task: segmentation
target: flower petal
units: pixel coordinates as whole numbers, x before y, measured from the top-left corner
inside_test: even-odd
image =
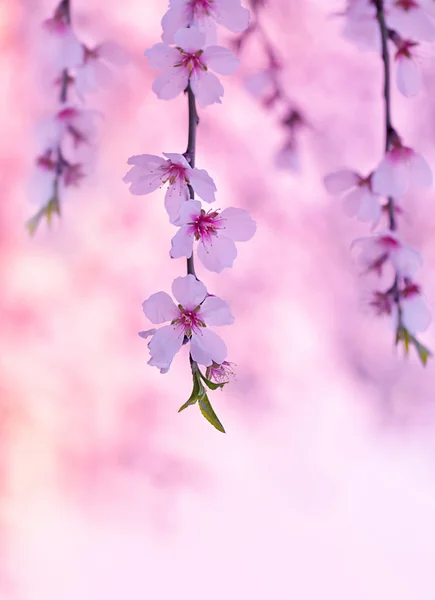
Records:
[[[185,309],[192,310],[199,306],[206,296],[207,294],[207,290],[204,284],[196,279],[193,275],[190,274],[183,277],[179,277],[175,279],[172,285],[172,291],[173,295],[176,299]]]
[[[180,61],[180,51],[164,43],[161,42],[156,44],[149,49],[145,51],[145,55],[148,59],[151,68],[157,70],[166,69],[176,64]]]
[[[392,196],[398,198],[402,196],[407,191],[409,184],[409,171],[408,167],[403,160],[394,159],[389,152],[381,162],[373,174],[372,181],[373,192],[383,196]]]
[[[201,305],[199,316],[204,320],[207,325],[216,326],[222,326],[234,324],[234,318],[227,302],[216,296],[208,296]]]
[[[216,7],[214,11],[217,22],[219,23],[234,33],[239,33],[244,31],[248,28],[250,15],[249,10],[241,6],[240,0],[216,0],[215,3]]]
[[[201,329],[201,333],[193,333],[191,338],[190,349],[192,359],[198,363],[205,366],[210,366],[213,362],[220,364],[224,361],[227,355],[227,349],[223,340],[214,332],[208,329]]]
[[[432,172],[427,162],[420,154],[414,153],[409,160],[409,166],[411,182],[411,186],[424,187],[431,187],[433,180]]]
[[[224,94],[224,89],[220,81],[214,74],[209,71],[205,72],[196,70],[192,72],[190,80],[192,89],[200,107],[203,108],[215,103],[221,103],[221,98]]]
[[[201,57],[207,66],[218,73],[224,75],[232,75],[236,70],[240,63],[240,59],[236,58],[232,51],[226,48],[219,46],[209,46],[204,51]]]
[[[200,31],[194,27],[187,28],[182,28],[178,30],[174,36],[174,41],[176,45],[180,47],[185,51],[190,53],[194,53],[204,48],[205,43],[206,39],[205,34]]]
[[[172,67],[163,71],[153,82],[152,89],[159,99],[168,100],[173,99],[186,89],[188,82],[188,71],[182,67]]]
[[[399,59],[396,72],[396,83],[399,90],[405,97],[411,97],[418,94],[422,86],[421,75],[419,70],[414,60],[404,57]]]
[[[361,207],[364,196],[366,192],[362,187],[356,187],[346,194],[344,196],[342,199],[342,205],[343,211],[345,215],[351,218],[355,217],[358,213]]]
[[[163,153],[164,156],[174,164],[178,165],[190,171],[192,169],[191,168],[185,157],[181,154],[177,153]]]
[[[191,226],[187,225],[182,225],[174,236],[171,241],[171,246],[170,256],[173,258],[178,258],[182,257],[191,258],[193,250],[194,236],[191,230]]]
[[[343,168],[345,169],[340,169],[329,174],[324,177],[324,184],[326,189],[330,194],[334,195],[338,195],[356,186],[359,182],[359,177],[357,173],[349,169]]]
[[[201,211],[201,202],[197,200],[188,200],[182,204],[180,209],[179,220],[178,225],[185,225],[192,222],[200,215]]]
[[[177,31],[188,24],[186,13],[182,4],[181,3],[177,6],[170,6],[169,10],[164,15],[161,22],[163,32],[162,35],[162,39],[166,44],[170,44],[174,43],[174,37]]]
[[[179,310],[174,303],[171,297],[165,292],[161,291],[153,294],[142,304],[143,311],[146,317],[154,324],[160,324],[166,322],[171,321],[179,316]]]
[[[215,193],[217,190],[215,183],[206,170],[194,168],[191,172],[188,173],[188,176],[193,189],[198,195],[201,199],[208,203],[211,203],[215,201]]]
[[[237,256],[237,250],[234,241],[222,235],[211,238],[212,242],[206,245],[202,239],[198,245],[197,254],[199,259],[208,270],[219,273],[226,267],[232,267],[234,261]]]
[[[166,325],[156,331],[148,344],[151,356],[151,358],[148,364],[162,369],[168,369],[174,357],[183,344],[184,338],[184,332],[183,328],[178,328],[172,325]]]
[[[185,184],[177,178],[174,183],[169,186],[165,195],[164,204],[172,224],[179,224],[178,220],[182,204],[189,199],[189,193],[187,185]]]
[[[251,217],[248,211],[239,208],[229,207],[221,212],[219,216],[224,221],[222,227],[224,235],[234,241],[247,241],[252,238],[256,231],[256,222]]]
[[[431,321],[431,317],[429,309],[423,299],[420,295],[416,295],[402,300],[402,322],[406,329],[412,334],[420,333],[427,329]]]

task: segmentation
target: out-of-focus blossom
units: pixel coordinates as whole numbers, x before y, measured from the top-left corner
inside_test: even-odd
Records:
[[[162,39],[166,44],[173,44],[175,40],[175,36],[178,30],[184,28],[194,26],[207,35],[207,44],[212,44],[216,43],[216,22],[235,33],[240,33],[247,29],[249,22],[249,11],[241,6],[240,0],[170,0],[170,7],[162,19],[162,26],[163,30]]]
[[[97,91],[101,88],[107,87],[112,82],[112,73],[106,62],[111,63],[115,65],[122,66],[126,64],[127,60],[127,56],[124,50],[119,46],[113,42],[105,42],[92,49],[84,46],[84,54],[83,63],[76,69],[75,82],[76,90],[80,98],[84,101],[84,96],[88,93],[92,93]]]
[[[355,44],[361,50],[366,50],[379,51],[381,47],[381,39],[379,30],[379,26],[376,19],[376,8],[371,0],[349,0],[345,15],[346,19],[343,35]]]
[[[325,186],[328,192],[334,195],[342,196],[342,200],[343,210],[348,217],[357,217],[360,221],[367,222],[372,222],[375,226],[379,221],[382,209],[379,195],[373,192],[372,179],[372,175],[364,177],[349,169],[340,169],[325,176],[324,181]]]
[[[359,247],[360,253],[356,261],[367,271],[372,271],[381,276],[385,264],[390,261],[395,271],[399,276],[406,277],[412,277],[421,265],[422,261],[420,254],[415,250],[398,239],[397,235],[390,231],[370,237],[360,238],[354,241],[353,246]]]
[[[260,99],[269,93],[270,93],[274,86],[274,75],[271,69],[267,68],[257,72],[253,73],[245,78],[245,86],[248,92],[255,98]]]
[[[175,278],[172,287],[172,294],[180,304],[176,305],[168,294],[164,292],[155,293],[143,303],[143,312],[153,324],[160,324],[170,321],[170,324],[154,331],[144,332],[143,337],[151,334],[152,338],[148,344],[151,356],[148,364],[155,366],[167,372],[174,357],[181,347],[185,338],[189,339],[192,359],[200,365],[210,366],[214,363],[222,364],[226,358],[227,352],[226,345],[218,335],[208,329],[208,326],[220,326],[233,324],[234,319],[226,302],[215,296],[208,295],[206,287],[192,275]]]
[[[296,142],[293,138],[290,138],[278,151],[275,156],[274,162],[276,167],[280,169],[285,169],[290,170],[295,172],[300,170],[300,159]]]
[[[165,207],[172,223],[177,223],[182,204],[189,199],[189,192],[188,185],[191,185],[196,194],[206,202],[210,203],[215,201],[216,187],[212,178],[208,175],[207,171],[191,167],[183,155],[175,153],[164,153],[166,160],[158,156],[145,154],[133,156],[128,159],[128,164],[133,165],[122,180],[130,185],[130,193],[137,195],[144,195],[152,192],[168,182],[169,184],[165,197]]]
[[[385,7],[388,27],[398,31],[399,34],[405,38],[410,38],[420,41],[431,41],[435,40],[435,27],[428,13],[434,14],[433,0],[386,0]]]
[[[201,207],[201,202],[192,200],[184,203],[180,210],[180,217],[179,222],[180,228],[172,240],[171,257],[175,258],[184,257],[188,258],[192,255],[194,239],[198,241],[198,257],[207,269],[219,273],[226,267],[231,267],[237,255],[235,241],[247,241],[252,238],[256,230],[256,225],[246,210],[237,208],[227,208],[220,213],[216,211],[205,212]]]
[[[420,44],[411,40],[404,40],[394,32],[391,37],[396,46],[395,60],[396,64],[396,81],[398,89],[404,96],[409,97],[417,95],[421,88],[422,84],[421,74],[416,59],[416,49]]]
[[[40,124],[39,133],[41,138],[46,146],[55,146],[60,144],[65,135],[69,136],[75,148],[85,144],[91,144],[97,133],[96,119],[100,115],[99,111],[83,109],[70,105],[63,105],[53,117],[49,117],[43,120]]]
[[[372,178],[372,187],[375,192],[381,195],[399,198],[405,194],[411,187],[430,187],[432,184],[432,173],[428,164],[425,159],[411,148],[402,145],[401,141],[397,138],[394,143],[392,148],[385,155],[379,166],[375,171]]]
[[[424,332],[428,327],[431,321],[431,317],[430,312],[422,296],[420,287],[409,280],[400,294],[401,321],[403,326],[413,335],[417,333]],[[398,317],[397,306],[393,308],[393,314],[396,324]]]
[[[54,66],[59,70],[64,69],[75,68],[83,62],[84,54],[84,48],[80,41],[79,41],[68,23],[62,15],[56,15],[52,18],[48,19],[43,22],[43,27],[46,34],[46,46],[45,50],[48,57],[54,62]]]
[[[153,83],[152,89],[160,99],[169,100],[174,98],[184,91],[189,83],[199,105],[203,108],[214,103],[221,103],[221,98],[224,94],[224,89],[220,81],[210,70],[211,69],[223,75],[232,75],[238,66],[239,61],[230,50],[219,46],[211,46],[205,47],[206,41],[205,35],[197,29],[192,27],[178,30],[175,37],[176,48],[172,47],[164,43],[158,43],[145,52],[152,68],[163,71]]]

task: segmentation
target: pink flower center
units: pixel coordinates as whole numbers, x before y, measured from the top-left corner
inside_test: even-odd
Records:
[[[57,115],[57,119],[61,121],[68,121],[78,116],[78,110],[74,108],[70,107],[58,111]]]
[[[389,251],[397,249],[400,247],[400,242],[391,236],[387,235],[380,237],[378,241],[378,242],[382,247],[384,249]]]
[[[192,17],[200,17],[209,16],[212,9],[213,0],[189,0],[186,7],[188,14]]]
[[[181,61],[174,65],[176,67],[181,67],[189,71],[189,76],[193,71],[200,70],[207,71],[207,67],[201,60],[201,56],[204,50],[199,50],[194,53],[190,53],[179,47],[177,48],[181,55]]]
[[[391,149],[388,154],[392,162],[405,162],[412,157],[414,153],[412,149],[408,147],[402,146],[400,142],[398,144],[394,145]]]
[[[170,185],[172,185],[178,180],[183,182],[190,183],[186,175],[186,168],[181,165],[171,162],[169,159],[167,162],[168,166],[165,169],[165,174],[162,180],[163,183],[169,182]]]
[[[419,43],[408,40],[404,40],[398,45],[397,50],[395,56],[396,59],[403,58],[411,59],[412,57],[412,49],[417,46],[419,45],[417,44]]]
[[[194,234],[196,240],[198,241],[201,239],[211,243],[213,236],[217,236],[217,232],[222,226],[223,219],[221,219],[216,211],[210,211],[207,213],[202,209],[201,212],[189,225],[191,225],[189,232]]]
[[[419,5],[417,1],[415,0],[396,0],[395,6],[405,11],[409,11],[413,9],[418,9]]]
[[[199,333],[201,327],[206,327],[206,326],[203,320],[199,318],[198,314],[201,306],[198,306],[192,310],[185,309],[181,304],[178,307],[180,311],[180,316],[171,323],[176,325],[184,330],[184,336],[190,337],[194,331],[194,333]]]

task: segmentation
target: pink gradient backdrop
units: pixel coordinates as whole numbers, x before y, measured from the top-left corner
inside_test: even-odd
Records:
[[[302,169],[299,175],[275,171],[272,158],[284,136],[274,121],[244,90],[241,78],[263,64],[255,48],[242,56],[243,66],[234,78],[225,78],[225,101],[200,113],[197,165],[213,174],[219,190],[217,207],[233,205],[248,208],[259,225],[254,241],[240,245],[235,268],[217,276],[197,268],[209,289],[230,302],[237,322],[223,332],[238,373],[237,383],[210,397],[227,430],[226,437],[213,430],[194,407],[179,416],[177,410],[191,392],[187,353],[182,351],[165,377],[147,365],[147,347],[136,333],[149,325],[141,311],[141,302],[156,290],[169,290],[173,278],[185,272],[185,261],[168,259],[169,241],[173,233],[163,208],[163,192],[135,198],[121,181],[130,154],[185,151],[187,119],[185,97],[165,104],[150,92],[153,75],[142,52],[158,40],[165,0],[72,0],[78,36],[90,43],[111,37],[126,47],[132,58],[129,67],[116,73],[116,85],[88,101],[105,113],[94,174],[81,187],[65,196],[62,222],[30,239],[22,225],[34,209],[31,173],[38,146],[34,123],[52,105],[40,58],[39,25],[56,3],[40,0],[7,1],[0,5],[0,165],[1,169],[0,240],[1,555],[0,596],[22,600],[209,598],[380,600],[434,600],[435,520],[434,368],[422,369],[414,356],[407,364],[392,349],[392,333],[365,308],[368,286],[351,265],[350,241],[368,232],[366,227],[347,220],[321,186],[324,173],[346,164],[367,172],[380,160],[383,142],[380,60],[372,54],[361,54],[340,37],[341,21],[329,14],[343,7],[341,1],[272,0],[265,24],[287,62],[284,82],[312,125],[302,138]],[[408,143],[424,154],[435,170],[435,132],[433,62],[429,52],[423,61],[426,92],[414,101],[394,96],[395,125]],[[409,198],[404,237],[424,253],[425,265],[421,278],[430,306],[435,296],[434,191]],[[433,326],[421,339],[434,349]]]

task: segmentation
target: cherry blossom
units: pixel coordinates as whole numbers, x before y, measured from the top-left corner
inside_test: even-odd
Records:
[[[207,35],[207,41],[210,45],[216,43],[216,22],[222,25],[234,33],[241,32],[247,29],[249,22],[249,11],[241,6],[240,0],[170,0],[170,8],[164,16],[162,20],[162,25],[163,31],[162,40],[168,44],[173,44],[175,40],[175,35],[179,29],[194,26]]]
[[[417,95],[421,88],[422,84],[421,74],[415,59],[415,50],[420,44],[411,40],[404,40],[394,32],[391,37],[395,44],[397,49],[395,55],[395,60],[397,65],[396,72],[396,81],[398,89],[404,96],[409,97]]]
[[[177,233],[172,239],[172,248],[170,254],[172,258],[184,257],[188,258],[192,255],[194,239],[199,242],[197,253],[202,263],[208,270],[220,273],[224,268],[232,266],[238,253],[234,241],[247,241],[252,238],[256,230],[256,225],[246,210],[237,208],[227,208],[220,213],[216,211],[204,212],[199,201],[192,200],[184,203],[180,210],[179,229]]]
[[[425,331],[428,327],[431,321],[431,317],[430,312],[421,294],[421,290],[419,286],[408,280],[405,287],[400,294],[400,318],[402,326],[406,328],[408,332],[413,335]],[[393,308],[393,313],[394,322],[398,324],[398,318],[399,314],[397,308],[397,304]]]
[[[375,171],[372,178],[372,187],[375,192],[381,195],[399,198],[405,194],[411,187],[430,187],[432,184],[432,173],[430,168],[425,159],[419,154],[409,147],[403,146],[397,135],[392,147],[386,154],[378,167]]]
[[[414,249],[400,241],[395,233],[389,231],[371,237],[361,238],[354,241],[353,246],[359,247],[360,253],[357,260],[360,265],[368,271],[372,271],[381,276],[384,265],[389,261],[397,275],[405,277],[412,277],[421,265],[422,261],[420,254]]]
[[[343,35],[355,44],[360,50],[364,51],[368,50],[379,51],[381,46],[381,41],[378,24],[376,20],[376,8],[374,4],[371,0],[349,0],[346,12],[346,20]]]
[[[77,148],[82,145],[91,143],[97,132],[96,117],[101,116],[99,112],[94,110],[81,109],[72,105],[62,105],[55,115],[44,119],[40,124],[38,133],[46,146],[55,146],[61,143],[63,138],[68,135],[74,147]]]
[[[219,365],[219,364],[213,362],[211,366],[207,367],[206,376],[208,380],[214,381],[219,384],[224,384],[229,382],[231,378],[235,377],[235,373],[233,368],[234,364],[227,361],[223,361],[223,363]],[[223,387],[220,387],[221,391],[223,390]]]
[[[123,49],[113,42],[105,42],[93,48],[84,47],[84,55],[82,64],[76,69],[75,82],[76,90],[79,97],[84,101],[85,94],[95,92],[100,88],[108,87],[112,80],[112,73],[106,62],[111,63],[115,65],[122,66],[126,64],[127,60],[127,56]]]
[[[342,196],[342,200],[343,210],[348,217],[356,217],[363,222],[372,222],[375,226],[379,221],[382,209],[379,195],[373,192],[372,181],[372,175],[364,177],[349,169],[340,169],[325,176],[324,181],[325,186],[328,192],[334,195]]]
[[[178,303],[178,307],[166,292],[158,292],[150,296],[143,304],[143,312],[154,325],[170,322],[170,324],[157,329],[141,333],[142,337],[152,336],[148,346],[151,356],[148,364],[167,372],[176,354],[182,346],[186,337],[190,347],[190,353],[193,361],[201,365],[210,366],[214,363],[221,364],[225,361],[227,353],[226,345],[220,337],[207,327],[229,325],[235,322],[227,303],[219,298],[208,294],[205,285],[190,274],[175,279],[172,285],[172,293]]]
[[[43,22],[43,27],[46,34],[46,45],[45,50],[48,56],[55,64],[54,66],[59,70],[72,68],[76,67],[82,63],[84,55],[84,50],[83,46],[72,30],[63,13],[58,13],[52,18],[48,19]]]
[[[427,12],[434,14],[434,10],[432,6],[434,0],[387,0],[385,9],[387,14],[388,26],[393,29],[398,31],[403,37],[421,41],[431,41],[435,40],[435,27]]]
[[[239,61],[230,50],[219,46],[209,46],[205,48],[206,39],[205,34],[192,27],[178,30],[174,37],[177,48],[172,47],[164,43],[158,43],[145,52],[151,67],[162,71],[153,84],[152,89],[160,99],[169,100],[174,98],[185,90],[189,82],[199,105],[203,108],[214,103],[221,103],[221,98],[224,94],[224,89],[220,81],[210,70],[211,69],[223,75],[232,75],[239,65]]]
[[[128,159],[128,164],[133,165],[123,179],[124,182],[130,184],[130,193],[137,195],[145,195],[154,191],[169,181],[169,185],[165,197],[165,207],[170,218],[171,223],[178,224],[180,209],[183,203],[189,199],[189,190],[187,186],[191,185],[196,194],[206,202],[210,203],[215,201],[216,187],[212,178],[208,175],[207,171],[191,167],[183,155],[175,153],[163,153],[167,160],[157,156],[145,154],[133,156]]]

